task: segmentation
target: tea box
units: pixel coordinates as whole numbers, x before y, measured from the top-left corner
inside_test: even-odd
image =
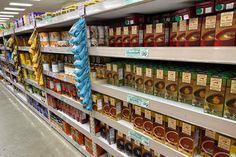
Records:
[[[154,29],[152,24],[148,24],[145,26],[144,41],[144,47],[152,47],[154,44]]]
[[[227,12],[219,13],[217,16],[216,29],[215,42],[215,46],[233,46],[235,45],[236,37],[236,30],[235,32],[236,24],[236,11],[229,11],[231,12]]]
[[[144,114],[143,125],[143,129],[145,134],[152,135],[153,129],[153,125],[154,113],[151,111],[147,109],[144,109]]]
[[[133,156],[136,157],[142,157],[143,151],[143,147],[138,141],[134,141],[133,148]]]
[[[110,112],[109,110],[111,118],[117,120],[121,119],[121,100],[120,100],[113,98],[110,97]]]
[[[113,81],[112,72],[112,64],[108,63],[106,65],[106,75],[108,85],[109,84],[113,84],[111,83],[115,81]]]
[[[115,47],[121,47],[122,45],[122,27],[116,27],[115,38]]]
[[[165,143],[166,145],[171,147],[175,149],[179,148],[178,147],[179,141],[179,120],[169,117],[166,118],[166,124],[167,122],[166,126],[165,139]]]
[[[153,95],[154,86],[153,73],[153,69],[150,67],[146,67],[145,70],[144,75],[145,73],[144,78],[144,93]]]
[[[110,145],[114,144],[115,142],[116,144],[116,130],[113,128],[107,125],[107,140]]]
[[[131,122],[132,110],[132,104],[131,104],[127,102],[123,101],[121,115],[122,113],[122,119],[126,121]]]
[[[134,105],[134,123],[133,121],[135,129],[142,131],[143,130],[144,116],[143,109],[141,107],[137,106]]]
[[[231,10],[235,8],[236,8],[236,4],[235,0],[215,0],[215,11],[217,12],[222,11]]]
[[[206,91],[206,95],[204,107],[204,112],[215,115],[220,116],[224,115],[223,114],[223,110],[225,97],[226,77],[222,76],[212,75],[210,79],[210,84],[207,85]]]
[[[167,76],[165,78],[165,82],[166,86],[165,87],[166,91],[165,94],[165,98],[168,99],[177,101],[178,97],[178,81],[179,83],[178,79],[179,81],[178,77],[179,79],[178,75],[179,75],[178,71],[177,71],[173,69],[174,70],[170,70],[164,71],[165,74],[163,75]]]
[[[224,108],[224,117],[227,118],[234,120],[236,120],[236,78],[232,78],[227,80],[226,93]]]
[[[130,47],[136,47],[143,46],[143,41],[144,35],[143,26],[141,25],[135,25],[131,26],[130,41]]]
[[[179,27],[178,25],[177,38],[176,36],[177,40],[177,45],[178,47],[185,46],[186,39],[187,25],[187,20],[183,20],[179,22],[178,23]]]
[[[194,18],[190,18],[187,23],[186,41],[186,46],[200,46],[201,36],[201,31],[202,19],[201,17],[198,17]]]
[[[194,73],[193,73],[189,71],[182,71],[184,72],[180,72],[179,89],[179,94],[178,101],[181,102],[185,103],[190,104],[192,103],[193,91],[193,78],[195,77]]]
[[[177,36],[178,26],[178,22],[174,22],[171,24],[170,33],[170,46],[177,46]]]
[[[208,75],[205,73],[201,72],[197,72],[196,76],[194,77],[193,78],[193,96],[192,105],[195,106],[203,108],[204,106],[205,101],[206,89],[207,84],[211,83],[210,82],[210,79]]]
[[[113,63],[112,66],[112,85],[119,86],[123,86],[124,82],[124,77],[123,77],[124,75],[123,64],[119,63]]]
[[[148,146],[144,146],[143,149],[142,156],[145,157],[154,157],[154,151],[149,148]]]
[[[164,143],[165,141],[165,123],[166,119],[165,121],[165,116],[161,114],[157,113],[155,113],[153,126],[153,135],[154,139],[158,140],[160,142]]]
[[[134,87],[135,85],[135,69],[133,64],[130,64],[126,63],[124,68],[125,68],[124,84],[125,86]]]
[[[219,135],[217,139],[217,146],[215,148],[213,152],[213,156],[215,157],[226,156],[232,156],[236,154],[236,142],[235,140],[225,136],[221,135]]]
[[[135,140],[133,140],[128,136],[126,134],[125,143],[125,153],[130,156],[134,155],[133,154],[133,147],[134,143],[133,145],[134,141]]]
[[[125,47],[129,47],[130,45],[130,27],[129,26],[125,26],[123,27],[122,38],[122,46]]]
[[[115,45],[115,29],[113,28],[109,28],[108,31],[108,35],[109,35],[108,39],[109,45],[110,47],[114,47]]]
[[[110,109],[111,107],[110,102],[110,98],[108,96],[104,95],[103,96],[103,113],[107,115],[110,115]]]
[[[199,130],[197,126],[192,125],[185,122],[180,122],[180,133],[179,142],[179,146],[178,150],[183,153],[191,157],[193,157],[197,154],[197,150],[199,139]]]
[[[205,1],[197,2],[196,5],[196,15],[205,15],[214,13],[214,7],[215,9],[214,4],[215,6],[214,0],[207,0],[209,1]]]
[[[203,132],[203,136],[201,142],[201,149],[200,147],[201,152],[200,154],[205,157],[211,157],[213,156],[213,152],[215,145],[216,141],[216,137],[218,136],[216,133],[216,132],[206,129],[204,133]]]
[[[164,99],[165,95],[165,84],[164,69],[161,67],[157,67],[156,69],[155,67],[154,76],[154,95],[161,97],[163,97]]]
[[[93,93],[92,95],[93,103],[93,110],[100,112],[104,111],[103,110],[103,96],[101,94],[97,93]]]
[[[144,72],[145,72],[142,66],[136,66],[135,69],[135,89],[140,92],[143,92],[144,90]]]
[[[154,37],[154,46],[161,47],[170,45],[169,44],[170,32],[170,28],[168,23],[157,23],[159,24],[155,24]]]
[[[117,130],[117,135],[116,136],[117,140],[116,141],[118,150],[122,151],[123,153],[125,150],[125,141],[124,134],[122,132],[118,131]]]
[[[215,38],[216,21],[216,15],[211,15],[213,16],[207,16],[203,18],[201,32],[201,46],[214,46]]]

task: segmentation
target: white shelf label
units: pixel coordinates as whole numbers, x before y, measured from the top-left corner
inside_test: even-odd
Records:
[[[144,1],[142,0],[125,0],[125,5],[127,5],[139,2]]]
[[[149,55],[149,50],[148,48],[140,47],[141,48],[137,47],[139,48],[126,48],[125,51],[125,55],[126,57],[135,58],[147,58]]]
[[[132,95],[128,95],[127,98],[127,102],[132,104],[137,105],[141,107],[147,108],[148,107],[150,102],[149,101],[149,100],[136,96]]]
[[[149,148],[150,144],[150,143],[149,139],[140,134],[135,131],[131,130],[129,130],[128,133],[128,137],[133,139],[138,142],[144,145],[144,146],[148,146]]]

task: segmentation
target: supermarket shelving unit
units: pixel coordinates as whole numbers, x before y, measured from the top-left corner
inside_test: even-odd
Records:
[[[24,79],[26,82],[44,91],[48,94],[82,111],[90,116],[90,124],[82,124],[76,121],[65,114],[47,105],[47,100],[42,99],[34,94],[27,92],[21,84],[13,82],[10,78],[5,75],[5,71],[17,77],[17,75],[4,68],[1,74],[12,86],[3,83],[15,96],[21,100],[38,115],[42,118],[69,142],[77,148],[82,155],[92,157],[85,149],[85,147],[79,145],[63,132],[51,123],[50,120],[41,115],[39,112],[29,105],[24,95],[27,95],[37,101],[44,106],[50,111],[80,131],[86,136],[92,139],[93,143],[93,151],[96,155],[96,144],[100,146],[108,152],[116,157],[128,157],[127,155],[117,149],[115,145],[109,145],[107,141],[94,132],[94,119],[97,119],[106,123],[110,126],[118,130],[127,135],[130,130],[133,130],[145,138],[149,141],[149,147],[168,157],[183,157],[187,156],[180,152],[154,140],[150,137],[140,132],[135,130],[131,124],[122,120],[116,121],[112,120],[101,113],[87,111],[80,102],[74,100],[68,97],[39,86],[31,80]],[[108,95],[110,95],[126,102],[129,95],[140,97],[149,101],[148,109],[162,113],[190,123],[195,125],[204,127],[232,137],[236,137],[236,122],[234,121],[204,113],[202,109],[178,102],[168,100],[138,92],[125,87],[117,87],[106,84],[104,81],[96,81],[92,83],[92,90]],[[145,13],[152,13],[157,11],[161,12],[174,10],[193,5],[193,0],[172,0],[164,4],[162,0],[108,0],[106,1],[77,10],[70,13],[53,18],[47,21],[40,22],[35,24],[36,28],[43,31],[44,29],[71,25],[82,16],[84,12],[88,22],[101,19],[110,19],[122,17],[130,13],[136,12]],[[116,47],[91,47],[89,50],[89,55],[94,56],[99,56],[140,59],[155,60],[182,61],[187,62],[227,64],[236,64],[236,60],[235,47],[187,47],[177,48],[165,47],[161,48],[155,47],[143,48],[148,51],[148,55],[134,58],[126,54],[128,48]],[[18,35],[32,32],[34,27],[35,26],[31,25],[13,30],[9,30],[0,35],[1,37],[8,36],[14,33]],[[69,48],[44,47],[40,49],[43,53],[72,54]],[[70,76],[44,71],[44,75],[59,79],[60,80],[74,84],[75,80]],[[19,47],[19,51],[29,51],[29,47]],[[22,65],[22,67],[32,71],[32,66]],[[14,88],[21,90],[24,94],[19,93],[14,91]],[[0,60],[6,63],[6,59],[1,56]],[[224,55],[226,51],[228,55]]]

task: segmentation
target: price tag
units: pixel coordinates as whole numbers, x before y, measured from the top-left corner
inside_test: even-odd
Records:
[[[126,48],[125,51],[125,55],[126,57],[135,58],[147,58],[149,55],[149,50],[150,49],[141,47],[139,48]]]
[[[128,133],[128,137],[129,137],[135,140],[136,141],[137,141],[142,144],[146,146],[150,146],[150,142],[149,139],[140,134],[135,131],[131,130],[129,130]]]
[[[139,2],[144,1],[142,0],[125,0],[125,5],[127,5]]]
[[[149,101],[149,100],[136,96],[132,95],[128,95],[127,100],[127,102],[132,104],[137,105],[141,107],[147,108],[148,107],[150,102]]]

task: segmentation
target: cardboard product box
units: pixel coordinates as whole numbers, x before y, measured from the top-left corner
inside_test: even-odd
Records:
[[[105,95],[103,95],[103,113],[107,115],[110,115],[110,107],[111,109],[110,101],[110,97]]]
[[[236,4],[235,0],[215,0],[215,11],[218,12],[229,10],[232,10],[236,8]]]
[[[130,45],[130,27],[129,26],[125,26],[123,27],[122,38],[122,46],[125,47],[129,47]]]
[[[122,47],[122,27],[116,27],[115,38],[115,47]]]
[[[104,137],[102,138],[107,139],[108,130],[107,129],[107,125],[103,122],[101,120],[100,125],[100,133],[101,137]]]
[[[97,93],[93,93],[92,95],[93,105],[93,109],[94,111],[103,112],[103,96],[101,94]]]
[[[165,116],[161,114],[157,113],[155,113],[155,119],[153,125],[153,135],[154,139],[158,140],[160,142],[164,143],[165,141],[165,129],[166,131],[165,125],[166,119],[165,121]]]
[[[170,46],[177,46],[177,36],[178,26],[178,22],[174,22],[171,24],[170,33]]]
[[[214,13],[215,7],[214,8],[215,2],[215,0],[210,0],[206,1],[196,2],[196,15],[205,15]]]
[[[203,108],[204,107],[206,92],[206,87],[208,83],[209,85],[210,81],[210,77],[205,73],[201,72],[197,72],[196,77],[193,77],[193,94],[192,105],[195,106]]]
[[[159,24],[155,24],[154,37],[154,46],[161,47],[167,46],[169,45],[170,35],[170,27],[169,23],[157,23]]]
[[[122,132],[118,131],[117,130],[117,135],[116,136],[117,140],[116,141],[118,150],[123,151],[121,152],[125,152],[125,141],[124,134]]]
[[[128,64],[125,64],[125,68],[124,66],[125,70],[124,85],[126,86],[133,87],[134,89],[135,85],[135,72],[134,65],[130,64],[126,63]]]
[[[138,66],[138,65],[134,68],[136,69],[135,72],[136,72],[135,75],[135,89],[140,92],[144,92],[144,72],[145,72],[142,66]]]
[[[219,13],[217,16],[216,28],[215,43],[214,45],[217,46],[233,46],[235,45],[236,37],[236,29],[235,31],[236,25],[236,11],[229,11],[231,12],[227,12]]]
[[[215,147],[216,142],[216,138],[218,135],[217,136],[216,132],[206,129],[203,133],[203,136],[201,140],[200,151],[200,155],[204,156],[205,157],[212,157],[213,155],[213,151]]]
[[[115,45],[115,28],[109,28],[108,30],[109,36],[108,40],[109,44],[109,47],[114,47]]]
[[[227,157],[231,155],[231,156],[235,155],[236,149],[235,151],[236,146],[236,142],[235,140],[230,138],[231,137],[222,136],[224,135],[219,135],[217,139],[217,146],[215,148],[213,152],[213,156],[215,157],[219,157],[224,156],[222,157]]]
[[[143,130],[144,117],[144,113],[142,108],[138,106],[134,106],[134,123],[133,121],[134,125],[134,128],[141,131]]]
[[[122,103],[121,105],[121,100],[120,100],[113,98],[110,97],[110,112],[109,110],[111,118],[115,120],[117,120],[121,119],[121,107]]]
[[[127,26],[132,25],[144,24],[145,22],[145,15],[139,14],[132,14],[134,15],[126,16],[125,19],[125,25],[129,25]]]
[[[186,44],[186,39],[187,25],[187,20],[183,20],[179,22],[178,23],[177,39],[177,45],[178,47],[185,46]]]
[[[107,125],[107,140],[110,145],[117,143],[116,142],[116,130],[113,128]]]
[[[77,141],[77,143],[80,145],[85,145],[85,136],[83,135],[84,134],[78,131],[76,131],[77,135],[77,139],[76,137]]]
[[[130,47],[138,47],[143,46],[144,34],[143,25],[135,25],[131,26],[130,41]]]
[[[159,150],[154,150],[154,157],[164,157],[162,156],[161,155],[158,151]]]
[[[149,148],[148,146],[144,146],[143,149],[142,156],[145,157],[154,157],[154,151]]]
[[[107,63],[106,66],[106,75],[108,85],[109,84],[113,84],[111,83],[115,81],[113,81],[112,72],[112,64],[111,63]]]
[[[154,70],[150,67],[146,67],[145,69],[144,82],[144,93],[153,95],[154,87],[154,76],[153,78],[154,74]]]
[[[144,133],[148,135],[152,135],[153,131],[154,114],[153,112],[147,109],[144,109],[144,114],[143,125],[143,129]]]
[[[143,151],[143,147],[138,141],[134,141],[133,148],[133,157],[142,157]]]
[[[165,86],[166,84],[165,89],[166,89],[165,98],[168,99],[177,101],[178,99],[178,84],[179,80],[178,82],[179,79],[178,78],[179,72],[174,69],[175,70],[168,70],[163,72],[167,74],[163,74],[168,77],[165,77],[165,83],[166,81]]]
[[[199,131],[198,127],[191,124],[189,124],[185,122],[180,122],[180,130],[179,146],[178,150],[183,153],[191,157],[194,157],[197,153],[198,149],[199,137]]]
[[[97,26],[98,35],[98,39],[105,39],[105,26]]]
[[[191,18],[195,17],[195,7],[189,7],[191,8],[186,8],[178,10],[174,13],[175,17],[175,21],[179,22],[185,20],[189,20]]]
[[[96,26],[90,26],[90,36],[91,46],[98,46],[98,27]]]
[[[123,101],[122,109],[121,114],[122,112],[122,119],[126,121],[131,122],[132,112],[132,104],[131,104],[127,102]]]
[[[186,36],[186,46],[200,46],[201,37],[202,19],[201,17],[197,17],[195,18],[191,18],[188,20]]]
[[[113,79],[112,85],[119,86],[123,86],[124,84],[124,71],[123,64],[121,63],[115,63],[113,64],[112,65],[112,79],[113,77],[112,81]]]
[[[107,152],[103,149],[103,148],[96,144],[96,148],[97,156],[101,156]]]
[[[93,149],[92,144],[92,140],[86,137],[85,138],[85,147],[88,152],[92,155],[93,155],[93,150],[92,147]]]
[[[125,143],[125,152],[128,156],[132,156],[133,154],[133,150],[134,140],[133,140],[128,136],[126,134]]]
[[[211,15],[213,16],[209,16],[203,17],[202,25],[201,34],[201,46],[214,46],[215,39],[216,23],[216,15]]]
[[[229,119],[236,120],[236,78],[230,78],[232,79],[228,79],[227,82],[225,98],[224,111],[224,117]]]
[[[105,45],[103,46],[109,46],[109,27],[108,26],[104,26],[105,39],[104,37],[105,41]]]
[[[206,91],[206,95],[204,107],[204,112],[218,116],[222,116],[223,115],[223,111],[225,96],[226,82],[226,78],[221,76],[211,76],[210,80],[210,84],[207,85]]]
[[[172,148],[176,149],[178,148],[179,138],[179,120],[169,117],[167,117],[166,122],[167,123],[166,128],[165,140],[166,140],[165,144],[168,146],[172,147]]]
[[[193,90],[194,77],[196,77],[193,72],[187,71],[182,71],[184,72],[180,72],[179,79],[179,92],[178,101],[181,102],[185,103],[192,104]]]
[[[154,45],[154,29],[153,24],[149,24],[145,25],[144,42],[144,47],[153,47]]]
[[[164,99],[165,95],[165,84],[164,69],[161,67],[157,67],[156,69],[155,67],[154,76],[154,95],[161,97],[163,97]]]

